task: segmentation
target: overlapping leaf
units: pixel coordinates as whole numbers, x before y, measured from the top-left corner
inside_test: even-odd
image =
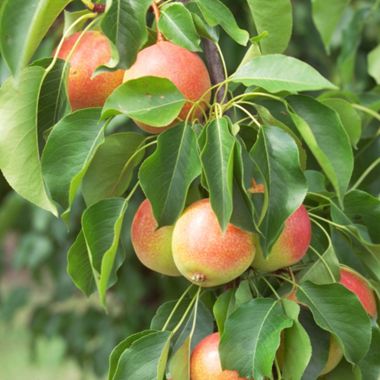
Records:
[[[50,134],[42,156],[42,168],[45,179],[53,199],[61,205],[65,211],[72,203],[86,171],[98,147],[104,141],[104,123],[99,121],[100,113],[100,109],[81,109],[80,110],[68,115],[57,124]]]
[[[139,176],[142,188],[145,194],[152,204],[153,211],[159,225],[170,225],[174,223],[184,208],[186,198],[189,187],[193,180],[200,175],[201,169],[197,148],[196,136],[192,129],[188,126],[181,124],[161,134],[158,140],[158,145],[156,151],[149,157],[145,160],[140,169]]]
[[[321,167],[332,184],[341,201],[347,189],[353,170],[353,155],[348,136],[336,112],[310,97],[302,96],[291,96],[287,98],[294,112],[290,113],[294,122],[303,138]]]
[[[166,126],[171,123],[176,119],[185,103],[184,96],[171,81],[165,78],[151,77],[143,77],[138,79],[130,80],[117,88],[107,100],[103,108],[102,117],[106,118],[120,114],[126,115],[139,122],[145,123],[153,127],[161,127]]]
[[[37,121],[38,100],[45,73],[43,68],[37,66],[24,69],[17,79],[9,78],[2,86],[0,92],[0,123],[1,127],[0,140],[0,168],[5,178],[15,191],[29,201],[55,214],[57,213],[56,208],[49,198],[45,188],[39,155],[37,131],[38,119]]]
[[[13,74],[18,74],[29,62],[43,38],[57,17],[72,0],[29,0],[26,6],[25,0],[6,0],[3,4],[0,23],[0,45],[2,54]]]
[[[242,305],[227,319],[219,347],[222,365],[224,369],[238,370],[241,377],[254,378],[258,380],[262,380],[266,377],[271,377],[272,371],[272,367],[276,352],[280,344],[280,334],[283,329],[291,327],[293,322],[285,313],[283,307],[280,302],[272,299],[264,298],[266,299],[255,299]]]
[[[113,0],[111,5],[104,17],[101,26],[103,32],[113,43],[117,47],[119,55],[119,67],[124,68],[130,67],[134,62],[138,52],[142,47],[148,38],[148,33],[146,23],[146,14],[152,2],[151,0]]]
[[[298,148],[295,142],[290,135],[279,128],[268,126],[263,126],[260,130],[258,139],[251,151],[251,157],[261,171],[265,182],[264,187],[268,201],[265,203],[261,212],[260,224],[259,228],[262,233],[261,240],[261,246],[265,255],[269,254],[271,248],[277,239],[282,230],[285,221],[302,203],[307,191],[305,178],[301,170],[300,165]]]
[[[326,79],[317,71],[309,65],[295,58],[286,56],[279,54],[269,54],[267,55],[254,57],[250,61],[243,65],[231,76],[231,81],[241,83],[248,87],[253,86],[261,87],[270,92],[274,93],[284,91],[295,92],[328,89],[335,89],[334,85]]]
[[[266,0],[247,0],[256,28],[258,34],[263,32],[267,32],[268,36],[260,41],[261,50],[263,54],[282,53],[287,48],[292,32],[293,17],[292,14],[292,5],[290,0],[272,0],[269,2]]]
[[[217,119],[206,126],[204,146],[201,155],[202,168],[208,187],[211,206],[217,217],[222,229],[225,230],[232,214],[233,198],[232,199],[233,176],[233,164],[235,139],[230,131],[228,118],[224,117],[225,118]]]

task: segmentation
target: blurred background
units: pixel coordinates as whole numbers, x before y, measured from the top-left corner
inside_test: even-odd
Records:
[[[73,215],[74,228],[69,233],[64,223],[47,213],[31,205],[12,192],[0,174],[0,380],[38,380],[53,379],[85,380],[105,379],[108,363],[108,356],[115,345],[129,334],[146,328],[159,304],[178,296],[185,285],[181,280],[165,278],[144,269],[135,258],[129,242],[128,221],[124,224],[123,245],[128,257],[120,270],[118,284],[110,291],[108,316],[99,305],[96,295],[87,299],[75,288],[66,272],[66,253],[78,230],[83,203],[78,198]],[[293,0],[294,10],[294,33],[291,45],[286,53],[306,61],[343,88],[357,93],[369,103],[374,99],[378,99],[380,91],[367,73],[367,54],[380,43],[380,14],[367,18],[368,7],[374,1],[353,1],[347,10],[335,35],[331,55],[327,55],[311,17],[311,4],[309,0]],[[222,35],[221,44],[230,73],[235,69],[244,54],[244,49]],[[252,35],[256,35],[244,0],[224,0],[237,17],[240,26],[249,30]],[[50,55],[62,32],[62,21],[57,21],[39,51],[36,58]],[[361,163],[369,162],[369,156],[378,156],[380,142],[378,138],[365,149],[355,168],[356,172],[362,172]],[[378,195],[380,171],[375,169],[363,185],[368,191]],[[8,74],[4,64],[0,59],[0,82],[4,81]],[[128,213],[130,220],[142,197],[135,199]],[[81,8],[79,0],[72,4],[72,10]]]

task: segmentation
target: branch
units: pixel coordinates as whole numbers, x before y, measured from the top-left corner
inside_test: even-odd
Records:
[[[223,82],[225,79],[224,71],[222,62],[217,48],[213,42],[205,38],[202,39],[202,44],[212,84],[214,85]],[[217,101],[221,103],[224,98],[225,86],[218,91],[217,97]],[[190,0],[176,0],[184,4],[185,4]]]

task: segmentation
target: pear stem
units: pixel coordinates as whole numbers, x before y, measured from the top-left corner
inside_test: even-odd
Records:
[[[91,11],[97,13],[104,13],[106,8],[105,4],[95,4],[90,0],[81,0],[84,5]]]
[[[164,41],[164,38],[162,34],[159,29],[160,10],[157,3],[159,2],[155,0],[154,0],[152,4],[152,8],[154,13],[156,23],[157,37],[157,43],[160,42]]]

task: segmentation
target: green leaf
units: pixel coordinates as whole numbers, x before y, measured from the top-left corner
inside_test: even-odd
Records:
[[[224,29],[227,34],[239,44],[245,46],[249,39],[249,35],[247,31],[240,29],[232,13],[227,6],[226,6],[219,0],[196,0],[196,4],[197,3],[206,21],[209,25],[213,27],[219,25]]]
[[[161,127],[166,126],[171,123],[176,119],[185,103],[184,96],[171,81],[165,78],[151,77],[143,77],[138,79],[128,81],[116,89],[107,100],[103,109],[102,116],[103,119],[119,114],[123,114],[139,122],[145,123],[154,127]]]
[[[361,370],[363,380],[378,380],[380,377],[380,363],[379,359],[380,345],[380,331],[379,327],[374,327],[372,331],[372,338],[371,345],[369,351],[365,357],[359,362],[359,366]]]
[[[258,35],[264,32],[268,32],[268,37],[261,40],[260,43],[261,50],[263,54],[282,53],[287,47],[291,37],[293,20],[292,11],[292,5],[290,0],[272,0],[269,2],[266,0],[247,0],[256,28]]]
[[[230,314],[234,304],[234,289],[229,289],[218,297],[213,306],[213,312],[217,325],[219,333],[223,334],[225,322]]]
[[[353,190],[346,194],[343,204],[344,208],[343,209],[344,214],[342,219],[336,207],[332,207],[332,215],[334,220],[341,224],[349,226],[357,231],[359,235],[361,235],[364,241],[371,243],[380,244],[380,200],[372,195],[360,190]],[[365,230],[364,233],[363,226]]]
[[[144,149],[139,153],[135,154],[144,142],[144,136],[133,132],[121,132],[106,137],[103,144],[99,147],[83,179],[82,193],[88,206],[106,198],[121,196],[127,189],[132,179],[133,171],[142,159],[144,155]]]
[[[302,203],[306,195],[307,190],[305,178],[300,167],[299,154],[298,148],[296,143],[290,135],[277,127],[267,126],[263,126],[260,130],[258,138],[251,151],[251,156],[253,160],[260,169],[265,181],[264,186],[267,199],[267,209],[264,205],[262,216],[266,210],[265,218],[260,217],[261,247],[265,256],[269,253],[273,245],[276,241],[282,230],[286,219],[297,210]]]
[[[113,380],[126,380],[156,379],[158,380],[163,378],[170,344],[170,333],[166,331],[162,331],[158,332],[153,332],[142,337],[134,341],[121,355],[119,361]]]
[[[160,226],[173,224],[177,219],[183,210],[188,190],[190,185],[196,177],[200,176],[201,166],[197,149],[196,136],[192,129],[188,126],[181,124],[164,132],[159,136],[157,149],[150,157],[145,160],[140,169],[139,176],[142,188],[145,194],[151,203],[155,217]]]
[[[368,70],[369,74],[373,77],[377,84],[380,84],[380,45],[377,46],[377,47],[372,50],[371,51],[368,55]]]
[[[68,115],[59,122],[53,129],[50,134],[42,155],[42,169],[46,183],[54,200],[60,204],[65,210],[71,206],[84,175],[98,147],[104,140],[104,123],[99,121],[100,113],[100,109],[83,109]]]
[[[316,379],[322,371],[326,364],[328,359],[329,348],[330,344],[331,334],[320,328],[318,326],[315,322],[312,314],[308,308],[302,306],[299,318],[300,322],[306,331],[309,337],[311,343],[312,349],[312,355],[309,363],[304,373],[302,378],[303,380]]]
[[[326,179],[325,175],[321,172],[316,170],[307,170],[304,172],[307,182],[308,186],[308,190],[309,192],[320,193],[327,192],[326,185]]]
[[[252,173],[254,164],[243,142],[238,140],[235,145],[234,156],[234,166],[233,197],[233,211],[231,217],[231,223],[238,227],[247,231],[253,232],[257,231],[254,220],[255,208],[248,190],[252,185]]]
[[[334,110],[339,116],[343,126],[350,139],[352,146],[356,147],[361,135],[361,119],[358,113],[352,106],[350,103],[343,99],[333,98],[322,99],[322,103],[327,106]]]
[[[101,302],[105,305],[106,292],[112,281],[115,277],[115,273],[120,265],[123,258],[117,261],[117,255],[122,224],[126,210],[128,205],[127,201],[121,198],[111,198],[100,201],[88,208],[82,215],[82,228],[90,258],[91,264],[95,272],[97,285]]]
[[[31,67],[24,70],[17,79],[9,78],[2,86],[0,90],[0,123],[1,127],[0,140],[0,168],[5,178],[13,189],[26,199],[42,208],[47,210],[56,215],[57,211],[47,194],[42,174],[37,135],[37,119],[38,99],[46,71],[40,67]]]
[[[306,281],[310,281],[316,284],[323,284],[334,283],[339,281],[340,275],[340,271],[339,262],[337,257],[330,237],[327,232],[328,231],[323,230],[324,235],[327,239],[328,243],[327,247],[323,254],[309,266],[303,270],[299,272],[298,276],[298,282],[301,283]],[[317,236],[316,239],[321,240],[321,236]],[[316,234],[314,232],[313,237],[314,238]]]
[[[284,330],[283,340],[284,344],[283,353],[284,351],[282,374],[284,379],[301,380],[302,376],[310,361],[312,353],[312,348],[310,339],[302,324],[297,320],[300,312],[300,307],[294,302],[286,300],[284,302],[284,306],[287,313],[294,321],[293,325],[289,328]]]
[[[299,301],[307,305],[312,312],[316,323],[323,329],[335,335],[338,339],[343,349],[346,359],[350,362],[354,364],[358,363],[365,355],[368,351],[371,340],[371,322],[356,295],[349,291],[343,286],[339,284],[317,285],[310,282],[304,282],[297,292],[297,297]]]
[[[101,27],[104,33],[113,43],[117,47],[120,59],[119,63],[119,67],[124,68],[130,67],[134,62],[138,53],[146,42],[148,38],[146,22],[146,14],[152,2],[151,0],[112,0],[112,4],[107,11],[102,20]]]
[[[283,307],[280,302],[269,298],[265,299],[255,299],[242,305],[227,319],[219,347],[222,365],[223,369],[238,370],[241,377],[246,377],[250,378],[254,376],[255,380],[262,380],[266,377],[272,377],[272,367],[276,353],[280,343],[280,334],[283,329],[291,327],[293,322],[285,313]]]
[[[186,380],[190,380],[190,366],[191,344],[191,338],[190,336],[185,339],[182,345],[173,355],[170,361],[169,370],[171,378],[176,379]]]
[[[40,136],[42,136],[44,132],[55,125],[64,115],[67,109],[67,96],[65,82],[68,71],[68,65],[62,60],[58,59],[53,67],[44,78],[41,89],[38,104],[38,115],[37,119],[38,123],[38,131]],[[33,63],[33,66],[40,66],[46,69],[52,60],[49,58],[47,59],[43,59]],[[44,145],[40,141],[40,146]]]
[[[119,363],[120,358],[125,351],[136,341],[145,336],[147,336],[156,333],[152,330],[145,330],[132,335],[120,342],[113,350],[111,354],[109,359],[109,363],[108,380],[113,380]]]
[[[193,18],[194,24],[196,28],[197,32],[200,37],[208,39],[214,42],[218,42],[219,38],[219,34],[215,27],[214,28],[208,25],[204,19],[201,12],[200,11],[198,6],[194,3],[190,2],[186,4],[186,6],[190,11]]]
[[[162,13],[158,25],[160,30],[168,40],[191,51],[200,51],[200,40],[191,14],[182,3],[172,3],[162,8]]]
[[[295,58],[279,54],[269,54],[267,55],[254,57],[249,62],[242,66],[233,74],[231,78],[233,82],[241,83],[248,87],[251,86],[259,86],[270,92],[274,93],[283,91],[294,92],[329,89],[335,89],[336,87],[311,66]]]
[[[347,189],[353,170],[353,155],[349,139],[337,114],[337,113],[312,98],[304,96],[290,96],[287,99],[295,113],[291,112],[291,116],[304,140],[335,189],[339,198],[342,199]]]
[[[25,0],[6,0],[2,8],[0,23],[0,44],[2,55],[11,71],[14,75],[18,74],[29,62],[43,38],[57,17],[72,0],[29,0],[26,6]]]
[[[90,296],[96,289],[96,285],[90,260],[88,253],[85,239],[82,230],[81,230],[76,239],[70,248],[68,252],[68,262],[67,271],[72,280],[79,290],[80,289],[86,296]]]
[[[229,129],[229,121],[226,117],[215,120],[206,126],[204,146],[201,155],[201,159],[203,172],[208,185],[209,194],[211,205],[217,217],[222,230],[225,230],[230,220],[232,213],[233,200],[232,196],[233,176],[233,164],[235,140]]]
[[[332,1],[318,0],[312,0],[312,13],[314,22],[320,34],[325,47],[326,51],[329,52],[332,38],[337,27],[350,0],[336,0]]]
[[[357,55],[359,47],[362,41],[362,36],[363,30],[368,21],[372,11],[369,4],[355,10],[349,23],[348,23],[343,31],[340,54],[338,58],[338,72],[340,75],[342,86],[347,88],[351,87],[354,80],[355,71],[357,60]]]

